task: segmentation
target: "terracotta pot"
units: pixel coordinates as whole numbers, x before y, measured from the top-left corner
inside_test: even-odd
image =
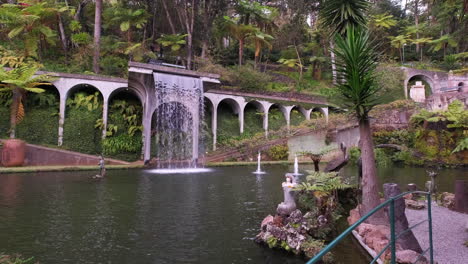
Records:
[[[1,162],[3,166],[7,167],[22,166],[24,162],[25,158],[25,153],[26,145],[24,141],[17,139],[10,139],[3,141],[3,147],[1,153]]]

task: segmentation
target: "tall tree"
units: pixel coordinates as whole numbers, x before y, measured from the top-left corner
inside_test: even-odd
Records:
[[[103,0],[95,0],[95,5],[94,36],[94,44],[93,65],[93,71],[97,74],[99,74],[100,70],[99,59],[100,61],[100,52],[101,32],[102,24],[101,20],[102,16],[102,10]]]
[[[337,87],[343,100],[343,105],[348,108],[353,110],[359,123],[361,156],[362,160],[362,215],[367,213],[380,204],[379,190],[377,176],[374,153],[374,148],[369,118],[369,113],[373,107],[380,103],[378,93],[379,87],[375,80],[375,70],[377,65],[378,55],[373,49],[374,43],[371,43],[368,32],[360,27],[352,27],[348,26],[346,32],[345,36],[337,35],[335,39],[336,46],[335,53],[337,57],[337,67],[340,79],[343,80]],[[372,223],[383,223],[385,216],[383,210],[381,210],[368,219]]]

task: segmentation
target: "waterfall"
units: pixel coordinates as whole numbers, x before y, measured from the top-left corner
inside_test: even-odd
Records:
[[[199,78],[184,76],[156,72],[153,73],[155,85],[156,107],[153,117],[152,133],[155,137],[155,156],[158,168],[193,168],[197,166],[200,149],[199,148],[199,137],[200,121],[203,117],[203,83]]]

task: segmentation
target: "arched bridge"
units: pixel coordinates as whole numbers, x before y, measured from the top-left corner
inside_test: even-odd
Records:
[[[404,86],[405,92],[405,97],[408,98],[409,92],[408,85],[412,79],[417,78],[423,80],[428,83],[431,89],[432,94],[436,94],[458,89],[461,87],[468,86],[468,75],[456,75],[449,72],[433,71],[417,69],[405,67],[401,67],[405,74]]]
[[[218,89],[219,75],[165,67],[154,65],[130,62],[129,67],[129,79],[91,75],[50,72],[38,72],[38,74],[47,74],[54,77],[53,85],[58,91],[60,99],[59,112],[60,112],[58,138],[58,145],[63,145],[63,130],[66,113],[66,102],[71,94],[84,87],[93,88],[103,97],[103,126],[102,138],[106,136],[109,102],[113,97],[121,92],[131,93],[139,99],[143,108],[142,122],[143,126],[145,160],[149,160],[150,150],[151,122],[154,111],[154,86],[153,73],[158,72],[192,77],[201,80],[205,89],[204,96],[207,107],[206,111],[211,111],[211,128],[213,136],[213,148],[216,148],[216,140],[218,118],[217,117],[218,108],[221,103],[227,103],[238,117],[240,133],[244,133],[244,114],[248,105],[254,106],[263,116],[263,122],[262,126],[266,135],[268,135],[268,114],[273,107],[279,108],[284,116],[287,126],[290,127],[291,113],[293,109],[298,110],[306,119],[310,119],[313,111],[321,112],[328,120],[328,103],[323,98],[308,96],[301,96],[275,93],[265,94],[247,93],[229,90]]]

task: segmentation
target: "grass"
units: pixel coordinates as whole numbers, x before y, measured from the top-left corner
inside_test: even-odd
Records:
[[[82,171],[99,170],[99,166],[29,166],[25,167],[0,167],[0,174],[15,173],[21,173],[42,172],[46,172],[69,171]],[[143,168],[143,165],[107,165],[105,169],[110,170],[135,169]]]

